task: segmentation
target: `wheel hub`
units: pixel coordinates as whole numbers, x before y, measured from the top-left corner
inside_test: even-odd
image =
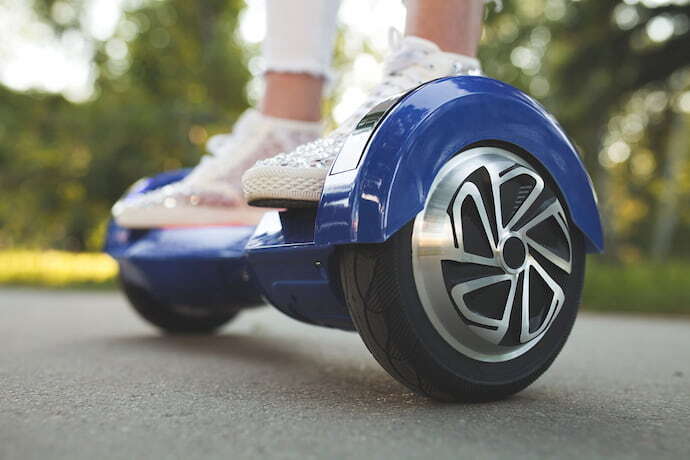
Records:
[[[439,172],[430,189],[425,207],[415,220],[412,239],[414,279],[421,303],[432,324],[445,341],[462,353],[474,359],[489,362],[507,361],[525,353],[541,340],[559,313],[565,301],[564,289],[571,271],[572,249],[567,217],[557,195],[537,172],[522,158],[503,149],[492,147],[479,147],[461,153],[449,161]]]
[[[504,239],[499,247],[501,248],[499,257],[504,268],[507,272],[514,273],[521,269],[526,262],[527,248],[523,240],[517,236],[509,236],[508,238]]]

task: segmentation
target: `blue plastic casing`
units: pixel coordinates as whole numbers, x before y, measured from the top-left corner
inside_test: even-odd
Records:
[[[314,243],[314,231],[315,209],[294,209],[282,212],[270,212],[265,215],[246,247],[246,252],[252,271],[266,298],[277,308],[287,315],[304,322],[324,326],[347,330],[354,330],[342,293],[338,271],[337,249],[334,245]]]
[[[572,221],[584,234],[589,252],[603,251],[603,235],[593,187],[576,150],[554,118],[532,99],[510,85],[486,77],[460,76],[441,79],[425,84],[403,97],[376,126],[359,162],[352,162],[356,168],[329,175],[326,181],[316,222],[315,241],[317,245],[383,242],[412,220],[423,208],[430,185],[440,168],[453,156],[473,145],[484,143],[499,143],[523,152],[545,168],[554,180],[567,204]]]
[[[145,290],[155,301],[165,304],[205,307],[249,306],[263,304],[257,284],[250,271],[244,247],[254,231],[254,226],[236,226],[134,230],[123,228],[111,222],[108,229],[105,251],[117,261],[120,267],[120,276],[128,283]],[[180,180],[186,176],[190,170],[184,169],[159,174],[150,178],[145,178],[135,183],[125,195],[129,197],[150,191]]]
[[[155,229],[144,232],[128,230],[112,225],[110,229],[111,237],[106,250],[119,262],[121,277],[129,283],[143,289],[158,302],[166,304],[205,307],[244,307],[263,304],[259,290],[251,274],[244,251],[245,245],[253,233],[254,227],[223,227],[164,229]]]

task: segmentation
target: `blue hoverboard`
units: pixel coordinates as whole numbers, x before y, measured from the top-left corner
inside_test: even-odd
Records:
[[[503,398],[525,388],[547,369],[565,343],[575,319],[582,290],[586,253],[603,250],[603,236],[592,184],[572,144],[552,116],[530,98],[509,85],[486,77],[460,76],[435,80],[376,106],[358,123],[331,168],[318,206],[267,212],[257,227],[238,226],[129,230],[110,224],[106,251],[119,262],[122,288],[136,310],[147,320],[167,332],[212,332],[234,317],[240,310],[268,302],[287,315],[307,323],[358,332],[375,358],[398,381],[417,392],[437,399],[475,401]],[[182,179],[188,171],[175,171],[140,181],[129,193],[138,195]]]

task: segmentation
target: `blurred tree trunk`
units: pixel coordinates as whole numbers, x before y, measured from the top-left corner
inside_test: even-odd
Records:
[[[607,130],[606,123],[609,117],[609,113],[602,111],[592,117],[586,128],[592,135],[585,137],[582,146],[584,154],[583,159],[592,180],[598,201],[598,205],[603,227],[606,250],[603,257],[607,259],[616,260],[617,244],[616,233],[612,227],[613,209],[615,205],[611,200],[612,193],[613,177],[606,167],[601,163],[599,156],[603,146],[603,140]]]
[[[598,204],[604,232],[605,244],[605,258],[614,261],[618,261],[618,251],[617,253],[618,241],[613,223],[615,204],[612,199],[614,182],[614,177],[602,163],[597,159],[596,166],[593,176],[593,180],[599,202]]]
[[[657,218],[653,229],[651,245],[651,257],[657,261],[663,260],[668,256],[678,218],[678,208],[681,174],[687,162],[687,158],[690,152],[690,116],[679,113],[673,117],[668,140],[662,188],[659,198]]]

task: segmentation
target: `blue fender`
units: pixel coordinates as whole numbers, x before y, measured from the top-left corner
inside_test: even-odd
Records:
[[[512,86],[490,78],[473,76],[461,76],[441,79],[425,84],[403,97],[378,123],[368,141],[361,159],[349,170],[333,170],[326,180],[315,227],[315,244],[377,243],[385,241],[415,217],[423,208],[430,185],[440,168],[453,156],[474,144],[497,142],[511,145],[527,153],[545,168],[555,181],[566,203],[572,222],[584,234],[589,252],[601,252],[603,248],[603,232],[591,181],[574,147],[555,119],[536,102]]]

